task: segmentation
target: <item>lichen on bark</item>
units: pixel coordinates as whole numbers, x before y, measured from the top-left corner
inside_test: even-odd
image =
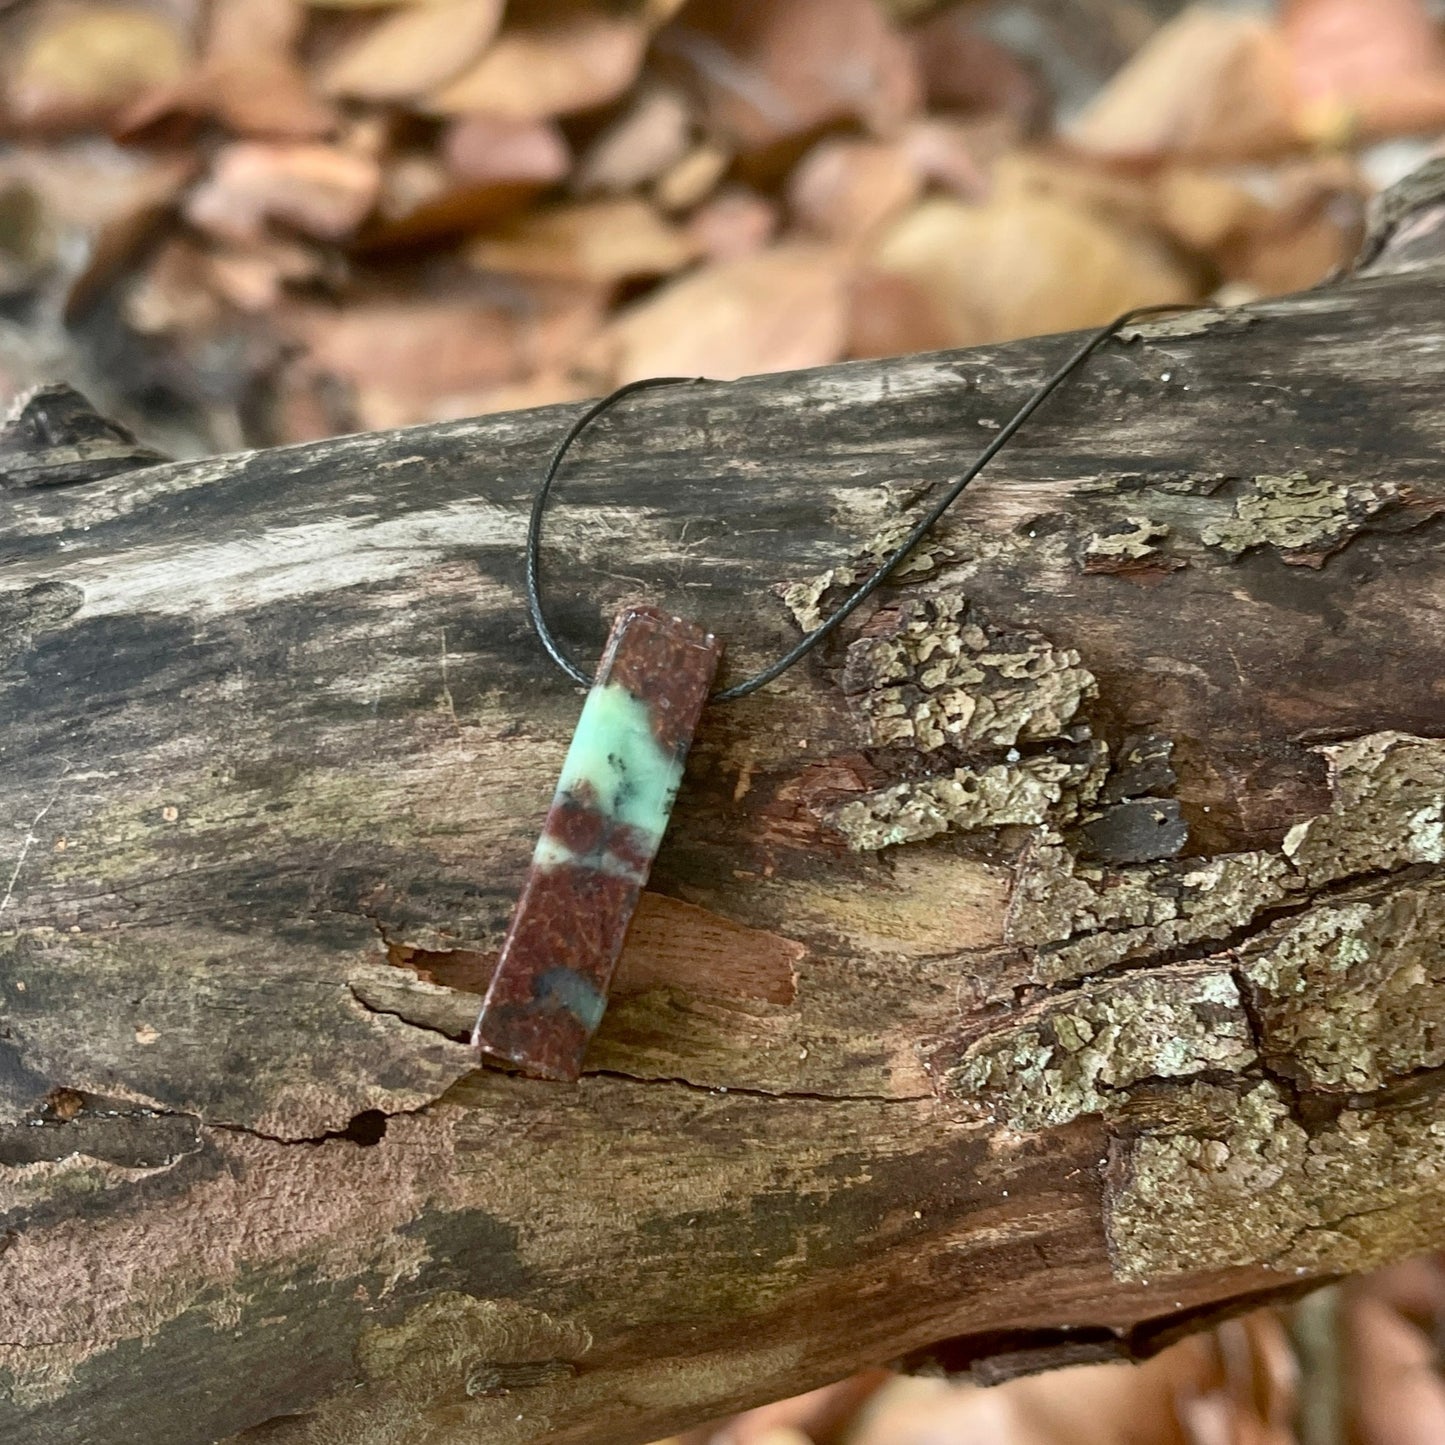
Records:
[[[922,776],[912,776],[817,810],[858,851],[920,841],[942,833],[1070,821],[1099,792],[1107,767],[1108,749],[1075,720],[1082,704],[1097,694],[1094,679],[1074,649],[1060,648],[1032,629],[1003,629],[984,619],[961,592],[951,589],[915,595],[879,611],[847,649],[841,684],[871,746],[907,749],[910,755],[960,752],[969,760]],[[1040,748],[1025,757],[1021,745]]]
[[[855,850],[870,850],[923,840],[947,832],[1004,826],[1039,824],[1048,820],[1094,773],[1094,760],[1076,761],[1044,756],[978,768],[959,767],[950,774],[903,782],[865,795],[823,814]]]
[[[1116,1273],[1133,1280],[1266,1260],[1280,1270],[1362,1269],[1429,1243],[1445,1166],[1445,1107],[1432,1072],[1445,1064],[1445,970],[1438,947],[1445,923],[1441,820],[1445,804],[1445,741],[1384,732],[1325,749],[1335,799],[1330,810],[1291,829],[1280,848],[1108,870],[1079,863],[1057,836],[1042,834],[1021,864],[1010,909],[1008,940],[1025,948],[1032,977],[1053,990],[1020,1010],[997,1014],[981,1032],[940,1042],[929,1062],[936,1089],[956,1111],[1024,1133],[1058,1125],[1087,1112],[1105,1115],[1112,1138],[1106,1223]],[[1403,1086],[1412,1090],[1407,1103],[1387,1094],[1372,1108],[1371,1097]]]
[[[946,745],[1005,747],[1060,737],[1085,700],[1096,696],[1095,680],[1074,649],[1058,647],[1032,629],[1002,629],[985,620],[960,592],[949,590],[911,597],[873,620],[866,635],[849,645],[843,676],[843,689],[867,724],[872,743],[906,745],[928,754]]]
[[[1113,1271],[1121,1279],[1134,1281],[1260,1262],[1289,1273],[1362,1271],[1427,1248],[1438,1236],[1439,1197],[1445,1182],[1445,1100],[1433,1095],[1405,1108],[1346,1108],[1329,1124],[1308,1131],[1292,1113],[1282,1089],[1268,1080],[1233,1088],[1195,1086],[1181,1097],[1171,1125],[1115,1141],[1108,1171],[1105,1222]]]
[[[1400,887],[1376,886],[1363,896],[1320,903],[1281,924],[1245,950],[1240,969],[1260,1026],[1262,1052],[1272,1069],[1313,1090],[1362,1093],[1374,1091],[1407,1074],[1445,1064],[1445,885],[1438,882]]]
[[[965,1045],[956,1059],[936,1053],[929,1064],[937,1085],[964,1112],[1025,1132],[1061,1125],[1081,1115],[1105,1110],[1129,1087],[1149,1078],[1179,1079],[1218,1069],[1236,1071],[1255,1061],[1250,1026],[1236,982],[1227,969],[1194,966],[1155,974],[1136,974],[1049,999],[1010,1021],[1010,1025]]]
[[[831,592],[839,595],[863,581],[895,551],[914,524],[909,520],[901,518],[888,523],[862,545],[854,557],[812,578],[790,584],[782,590],[782,597],[804,631],[811,631],[820,625],[828,611],[821,605]],[[922,578],[935,571],[941,560],[952,557],[952,552],[935,538],[925,538],[890,573],[890,581]]]
[[[1396,501],[1399,489],[1392,483],[1343,481],[1313,478],[1301,470],[1286,475],[1259,475],[1236,500],[1232,519],[1206,524],[1201,533],[1202,542],[1236,557],[1258,546],[1275,548],[1285,562],[1317,566],[1365,526],[1369,519]]]
[[[1445,742],[1388,731],[1320,750],[1328,760],[1334,801],[1330,811],[1291,828],[1280,848],[1146,863],[1111,869],[1082,862],[1054,835],[1043,832],[1022,857],[1012,893],[1006,929],[1008,940],[1029,950],[1030,976],[1040,984],[1055,985],[1128,960],[1144,959],[1181,946],[1226,939],[1272,909],[1297,902],[1322,887],[1411,865],[1445,862]]]

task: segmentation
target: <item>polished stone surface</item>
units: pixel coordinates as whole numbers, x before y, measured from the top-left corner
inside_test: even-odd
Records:
[[[670,816],[689,746],[721,657],[722,645],[702,628],[647,607],[625,609],[616,620],[596,681],[587,698],[493,978],[474,1031],[474,1043],[486,1055],[515,1064],[526,1073],[573,1081],[580,1075],[583,1054],[602,1017],[612,975],[629,924]]]

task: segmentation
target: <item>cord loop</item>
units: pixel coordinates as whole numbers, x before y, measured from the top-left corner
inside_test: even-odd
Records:
[[[1086,362],[1090,356],[1127,325],[1141,318],[1196,309],[1190,303],[1172,303],[1133,308],[1093,333],[1021,405],[964,473],[948,482],[947,489],[863,583],[856,587],[830,616],[772,664],[743,681],[712,693],[712,701],[729,701],[746,696],[766,686],[812,651],[862,605],[910,554],[970,484],[1048,398]],[[562,671],[582,686],[591,686],[594,679],[561,649],[544,616],[540,584],[540,556],[543,521],[547,500],[562,464],[575,441],[595,419],[630,394],[653,388],[702,382],[702,377],[650,377],[628,383],[590,405],[569,427],[551,457],[531,509],[526,548],[526,598],[531,623],[544,649]]]

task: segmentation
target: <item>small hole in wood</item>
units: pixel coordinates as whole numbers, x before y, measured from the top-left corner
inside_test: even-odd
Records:
[[[339,1136],[363,1147],[374,1146],[384,1138],[387,1131],[387,1119],[385,1114],[378,1110],[366,1110],[355,1115]]]

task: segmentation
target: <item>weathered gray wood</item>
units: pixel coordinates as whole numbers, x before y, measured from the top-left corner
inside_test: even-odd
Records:
[[[529,638],[519,595],[525,504],[569,411],[560,408],[147,470],[74,487],[0,492],[0,1431],[22,1445],[92,1442],[628,1442],[865,1365],[931,1351],[953,1367],[1142,1352],[1222,1308],[1445,1242],[1442,673],[1445,305],[1435,270],[1141,328],[1053,401],[868,617],[772,690],[706,717],[674,826],[579,1089],[481,1071],[463,1043],[578,705]],[[725,634],[738,672],[776,654],[828,593],[818,574],[856,557],[969,458],[1066,346],[1059,338],[636,397],[581,443],[548,530],[548,577],[559,629],[585,652],[624,599],[664,602]]]

